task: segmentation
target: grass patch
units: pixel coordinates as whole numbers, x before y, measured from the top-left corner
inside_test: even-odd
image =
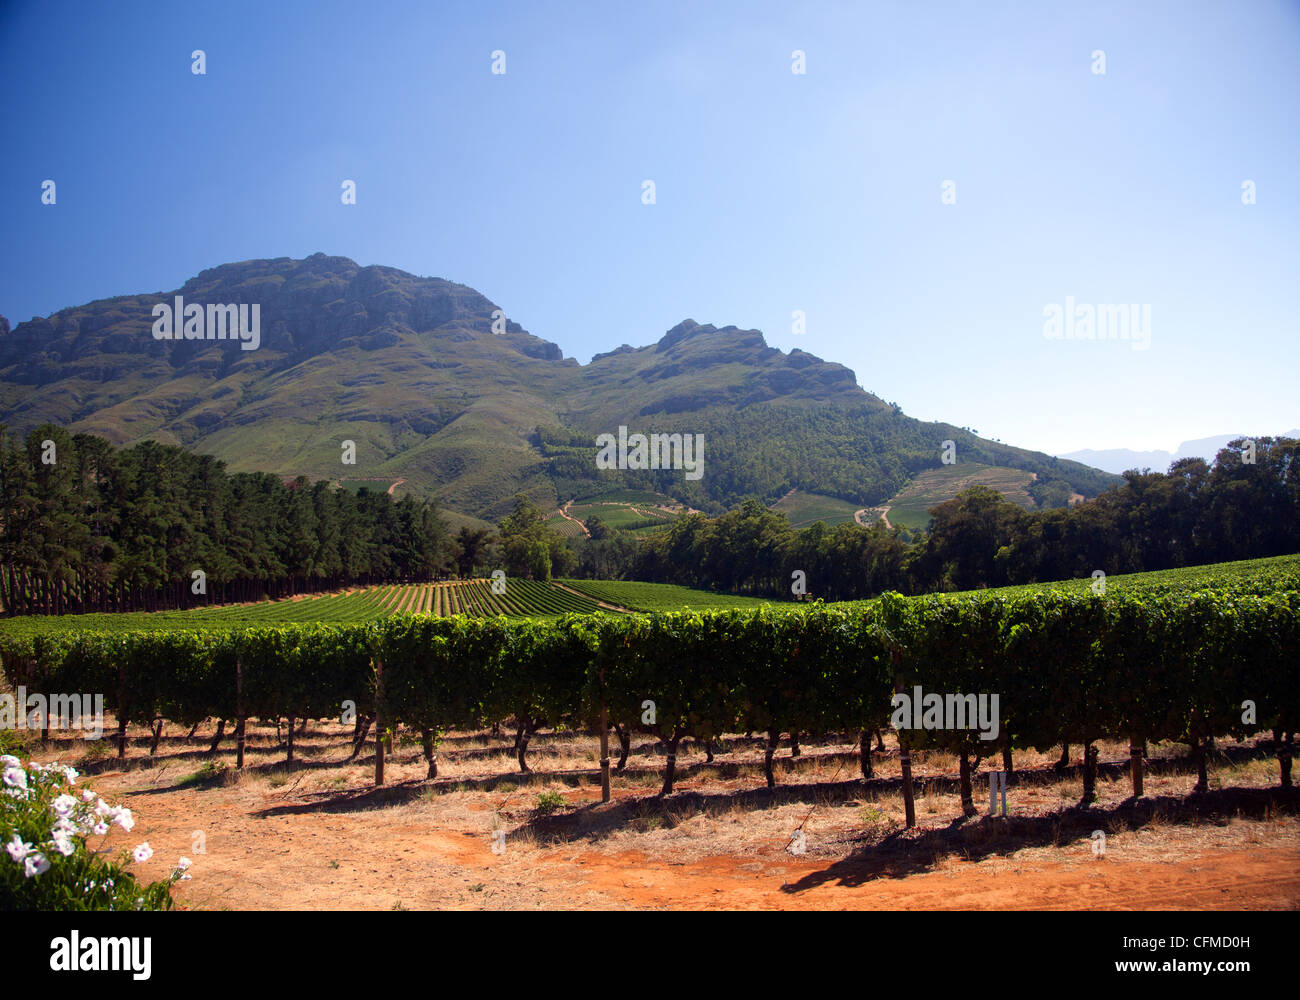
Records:
[[[209,761],[197,770],[179,779],[176,784],[177,788],[190,787],[200,787],[210,785],[231,783],[232,771],[224,761]]]

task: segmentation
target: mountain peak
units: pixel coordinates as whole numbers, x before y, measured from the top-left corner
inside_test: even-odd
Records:
[[[715,327],[708,325],[702,325],[689,318],[679,323],[667,332],[659,341],[656,349],[661,352],[667,350],[688,338],[700,334],[715,333]]]
[[[357,477],[401,478],[408,492],[438,496],[448,508],[490,518],[505,513],[518,491],[555,504],[561,495],[601,487],[592,458],[574,449],[619,424],[709,434],[715,456],[726,455],[704,483],[689,486],[697,505],[798,487],[873,503],[903,486],[907,464],[957,429],[923,429],[859,387],[852,370],[806,352],[771,348],[759,331],[682,320],[654,344],[597,354],[586,367],[511,320],[501,330],[495,304],[470,286],[316,252],[304,259],[274,258],[229,263],[204,270],[176,290],[106,298],[21,324],[0,338],[0,422],[21,435],[46,420],[125,445],[148,438],[218,456],[236,470],[337,479],[341,440],[358,443]],[[261,345],[252,351],[209,338],[158,340],[151,333],[154,307],[178,296],[189,306],[256,305]],[[991,465],[996,457],[1046,474],[1055,470],[1026,453],[995,454],[972,440],[966,453]],[[1076,466],[1074,492],[1093,493],[1105,483]],[[783,467],[772,455],[798,456],[799,474]],[[843,441],[869,441],[872,447],[846,455]]]

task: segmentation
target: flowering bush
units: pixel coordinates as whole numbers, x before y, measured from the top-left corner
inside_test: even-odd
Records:
[[[171,884],[189,879],[190,860],[181,858],[167,880],[142,885],[126,867],[132,860],[143,863],[154,854],[147,842],[111,861],[89,846],[88,838],[106,836],[114,824],[129,833],[135,822],[130,809],[110,805],[91,790],[76,790],[77,771],[58,764],[23,763],[12,755],[0,755],[0,910],[164,910],[172,908]]]

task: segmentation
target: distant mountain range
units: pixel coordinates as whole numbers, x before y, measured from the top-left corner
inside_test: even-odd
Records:
[[[1166,472],[1173,462],[1190,457],[1199,457],[1212,462],[1219,451],[1231,441],[1246,437],[1259,436],[1241,433],[1220,435],[1183,442],[1175,451],[1135,451],[1127,449],[1094,450],[1086,449],[1059,455],[1063,459],[1077,461],[1104,471],[1120,474],[1128,470],[1148,468],[1153,471]],[[1294,438],[1300,437],[1300,429],[1294,429],[1278,434],[1271,434],[1266,436]]]
[[[804,352],[771,349],[759,332],[682,321],[653,346],[620,346],[582,366],[554,344],[530,334],[472,288],[383,266],[361,267],[347,258],[316,254],[305,259],[254,260],[207,269],[176,290],[101,300],[9,327],[0,320],[0,424],[21,435],[46,420],[125,445],[149,438],[218,456],[234,471],[270,471],[286,476],[391,482],[397,492],[437,497],[449,511],[495,520],[522,490],[545,506],[619,487],[651,489],[713,512],[751,495],[773,501],[794,489],[867,505],[887,500],[924,470],[940,468],[943,442],[953,441],[958,461],[1032,472],[1035,502],[1060,506],[1074,493],[1091,497],[1118,480],[1087,465],[978,438],[955,424],[921,422],[859,387],[853,371]],[[678,470],[597,470],[596,435],[641,432],[704,434],[705,475],[691,482]],[[257,344],[182,338],[183,314],[173,318],[177,339],[155,339],[155,306],[246,305],[260,317]],[[345,440],[355,443],[355,465],[343,464]]]

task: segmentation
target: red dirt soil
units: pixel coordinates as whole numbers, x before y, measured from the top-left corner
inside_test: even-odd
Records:
[[[1211,850],[1162,863],[1092,856],[1087,844],[1073,848],[1069,861],[1044,861],[1024,852],[978,862],[948,858],[933,871],[899,877],[881,876],[868,860],[793,857],[779,843],[760,848],[757,858],[712,857],[692,862],[664,861],[639,851],[603,852],[583,843],[510,848],[500,856],[492,854],[488,829],[437,829],[416,820],[405,807],[336,813],[290,810],[311,806],[300,797],[262,788],[229,788],[112,795],[135,811],[139,823],[130,836],[116,835],[124,847],[148,840],[157,854],[141,874],[161,878],[179,855],[194,859],[194,880],[176,888],[181,907],[210,909],[426,909],[430,908],[771,909],[1294,909],[1300,907],[1300,850],[1294,842],[1273,847]],[[196,854],[191,834],[206,830],[206,854]],[[116,781],[107,773],[95,783],[107,795]]]
[[[1300,905],[1300,851],[1282,848],[1212,852],[1173,863],[1124,862],[1080,856],[1078,863],[1042,862],[1010,867],[951,860],[943,871],[858,882],[869,866],[795,859],[774,846],[771,858],[752,862],[726,856],[667,866],[641,852],[604,853],[557,848],[493,856],[484,837],[468,832],[452,833],[409,824],[375,829],[367,814],[322,817],[307,815],[261,820],[230,810],[211,818],[193,802],[125,801],[145,817],[131,837],[149,841],[165,865],[191,850],[190,827],[219,828],[207,842],[207,854],[195,858],[195,880],[178,888],[178,901],[189,907],[245,909],[395,909],[507,907],[546,908],[901,910],[932,909],[1293,909]],[[484,885],[484,890],[466,893],[469,883]],[[829,865],[843,870],[827,879]]]

